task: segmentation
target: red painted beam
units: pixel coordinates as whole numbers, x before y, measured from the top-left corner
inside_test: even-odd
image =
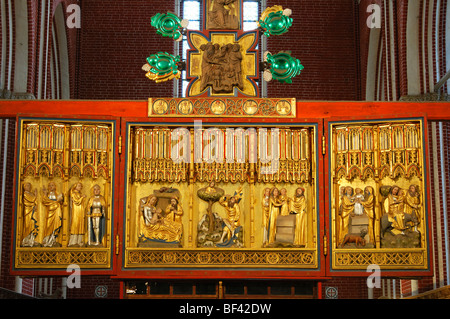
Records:
[[[297,119],[309,118],[350,117],[354,116],[359,118],[367,116],[383,116],[387,115],[399,117],[406,117],[419,113],[426,114],[429,120],[450,120],[450,103],[442,102],[375,102],[341,101],[336,102],[324,101],[297,101]],[[134,101],[116,100],[112,101],[96,100],[31,100],[9,101],[4,100],[0,102],[0,117],[14,117],[19,114],[33,114],[37,116],[42,115],[58,117],[69,116],[103,116],[126,117],[136,117],[143,118],[147,117],[147,113],[148,101]]]

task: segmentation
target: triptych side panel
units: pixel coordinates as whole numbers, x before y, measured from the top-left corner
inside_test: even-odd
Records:
[[[429,225],[427,160],[426,123],[423,117],[409,118],[350,120],[331,120],[326,123],[327,154],[326,201],[328,215],[326,219],[330,249],[327,264],[330,274],[334,275],[364,274],[369,267],[375,267],[385,274],[426,275],[430,272],[429,239]]]
[[[113,119],[87,119],[18,117],[18,123],[15,177],[15,207],[13,243],[13,258],[12,271],[22,274],[28,273],[65,272],[68,267],[76,267],[91,273],[112,273],[114,262],[113,250],[117,191],[116,187],[117,137],[117,121]]]

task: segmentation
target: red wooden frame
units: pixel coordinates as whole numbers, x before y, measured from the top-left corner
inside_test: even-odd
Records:
[[[82,270],[84,275],[103,274],[119,279],[132,278],[177,278],[190,279],[207,278],[244,278],[273,279],[277,278],[290,279],[300,279],[304,278],[322,280],[328,279],[332,276],[366,276],[366,272],[358,271],[330,272],[330,253],[325,257],[323,253],[323,240],[324,230],[329,228],[327,220],[329,168],[327,164],[328,154],[321,156],[320,143],[323,135],[328,143],[328,121],[339,121],[409,118],[424,117],[425,152],[428,156],[427,121],[436,120],[450,120],[450,104],[442,102],[352,102],[302,101],[297,103],[297,118],[254,118],[250,117],[236,118],[201,118],[204,123],[243,124],[276,124],[283,125],[307,123],[318,123],[318,162],[319,192],[323,198],[319,202],[319,208],[324,217],[320,222],[319,244],[320,262],[318,270],[295,271],[282,269],[270,270],[247,270],[243,269],[213,270],[141,270],[122,270],[122,246],[116,254],[115,242],[117,233],[121,238],[123,233],[122,217],[119,211],[123,205],[125,162],[119,159],[119,147],[114,148],[116,161],[115,170],[116,179],[115,184],[117,194],[114,199],[114,234],[112,234],[112,243],[113,253],[111,270]],[[168,118],[147,117],[148,101],[94,101],[72,100],[65,101],[28,100],[24,101],[0,101],[0,117],[7,118],[30,117],[60,120],[65,119],[116,120],[116,140],[126,136],[126,122],[148,122],[188,124],[193,122],[194,118]],[[44,275],[68,275],[64,270],[13,270],[14,256],[11,249],[11,274],[27,276]],[[432,258],[430,258],[429,271],[382,272],[387,276],[432,276]],[[430,186],[429,164],[427,160],[427,182]],[[16,198],[16,186],[12,197]],[[126,151],[123,142],[122,153]],[[14,156],[17,161],[17,148]],[[16,174],[13,181],[16,183]]]
[[[332,117],[346,117],[351,119],[352,115],[356,116],[360,119],[366,117],[376,116],[405,117],[414,117],[414,114],[418,114],[422,113],[427,115],[427,120],[450,120],[450,103],[444,102],[374,102],[352,101],[340,101],[336,102],[328,101],[297,101],[297,119],[301,121],[302,118],[315,119],[326,119]],[[18,113],[31,114],[38,116],[51,116],[56,117],[69,116],[82,118],[86,116],[101,116],[146,118],[148,113],[148,101],[116,101],[56,100],[26,100],[10,101],[2,100],[0,103],[0,117],[16,117]],[[260,119],[262,123],[269,119]]]

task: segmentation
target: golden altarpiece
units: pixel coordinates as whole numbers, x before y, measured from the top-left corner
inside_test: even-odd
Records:
[[[332,269],[364,269],[369,265],[376,265],[389,269],[426,269],[429,265],[428,238],[427,176],[425,150],[424,123],[423,118],[413,119],[366,121],[329,122],[329,186],[330,234],[332,238]]]
[[[297,113],[302,104],[292,98],[263,98],[258,95],[258,81],[278,80],[289,85],[304,67],[287,52],[259,54],[258,47],[259,36],[280,36],[291,26],[290,10],[275,5],[262,13],[258,30],[242,32],[241,2],[236,0],[227,5],[211,4],[205,9],[204,31],[186,31],[186,23],[171,13],[154,15],[152,24],[160,34],[178,40],[185,35],[190,47],[186,61],[162,51],[149,57],[143,69],[150,80],[160,82],[179,78],[183,69],[189,81],[185,98],[149,98],[146,112],[149,117],[98,119],[62,116],[57,119],[18,116],[13,257],[12,272],[31,274],[59,271],[63,274],[68,265],[77,265],[89,273],[104,273],[123,278],[138,277],[142,274],[201,277],[209,271],[214,276],[241,276],[238,271],[245,271],[243,277],[316,278],[352,273],[366,275],[367,266],[375,264],[387,272],[425,276],[430,274],[425,123],[424,117],[399,119],[395,117],[361,120],[303,119]]]
[[[18,144],[16,158],[16,178],[15,263],[16,268],[58,268],[76,263],[79,267],[108,269],[112,267],[113,208],[115,164],[114,145],[116,138],[116,130],[114,121],[96,121],[52,120],[21,117],[18,123]]]

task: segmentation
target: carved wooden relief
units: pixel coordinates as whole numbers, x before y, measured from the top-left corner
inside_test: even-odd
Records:
[[[20,268],[63,268],[72,263],[89,268],[110,267],[110,253],[112,242],[112,176],[114,164],[113,153],[113,145],[114,127],[111,122],[85,122],[22,120],[20,124],[20,140],[18,144],[18,174],[16,212],[16,239],[15,248],[17,255],[15,267]]]
[[[251,267],[270,264],[275,267],[295,267],[311,269],[317,267],[318,242],[317,237],[318,221],[316,185],[317,181],[315,137],[317,133],[314,126],[272,127],[263,128],[243,127],[189,127],[153,126],[144,124],[128,126],[130,152],[127,173],[131,178],[126,190],[126,249],[125,267],[157,267],[163,266],[209,267],[226,266]],[[284,248],[291,248],[288,255],[284,255]]]
[[[330,134],[331,194],[333,267],[337,269],[350,268],[363,268],[375,263],[386,268],[395,268],[400,267],[427,268],[427,219],[425,166],[422,121],[417,121],[407,121],[348,123],[333,124]]]
[[[206,29],[214,29],[235,30],[240,29],[241,11],[241,0],[206,0]]]

